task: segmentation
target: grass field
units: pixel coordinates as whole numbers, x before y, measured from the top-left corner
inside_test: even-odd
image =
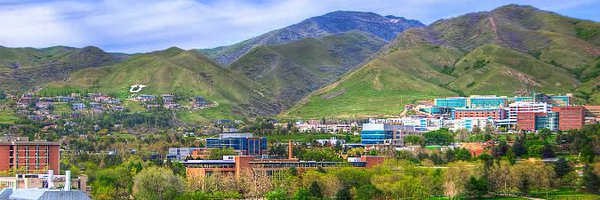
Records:
[[[18,117],[14,115],[14,113],[8,110],[0,110],[0,124],[13,124],[19,119]]]

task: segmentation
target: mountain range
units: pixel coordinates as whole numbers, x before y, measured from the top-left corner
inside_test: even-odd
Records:
[[[43,87],[39,92],[49,94],[70,91],[100,91],[123,97],[127,96],[127,87],[132,84],[149,84],[144,92],[153,94],[172,93],[185,98],[200,95],[219,103],[217,107],[200,111],[202,118],[217,118],[235,115],[255,116],[259,115],[302,118],[373,116],[400,114],[405,104],[441,96],[452,96],[477,94],[516,95],[529,91],[552,93],[574,93],[578,103],[600,103],[600,93],[596,90],[600,80],[600,22],[576,19],[528,6],[506,5],[490,11],[474,13],[436,21],[426,26],[417,21],[391,16],[381,16],[373,13],[340,11],[308,19],[296,24],[261,35],[233,45],[211,49],[183,50],[175,47],[160,51],[130,55],[107,53],[95,47],[76,48],[54,47],[43,49],[0,47],[0,89],[20,91]],[[195,118],[189,114],[181,118]]]

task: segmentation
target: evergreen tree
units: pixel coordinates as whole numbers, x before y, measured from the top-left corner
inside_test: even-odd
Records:
[[[506,153],[507,159],[510,165],[514,165],[516,162],[515,154],[513,153],[512,148],[508,148]]]
[[[529,186],[530,188],[529,179],[528,181],[527,177],[521,177],[521,179],[519,183],[518,188],[521,194],[523,195],[527,195],[529,192]]]
[[[520,157],[524,155],[527,155],[527,149],[524,143],[524,139],[520,138],[517,138],[513,144],[512,149],[512,150],[516,157]]]
[[[544,159],[549,158],[554,158],[555,156],[555,154],[553,148],[550,144],[545,144],[540,150],[541,157]]]
[[[311,197],[320,198],[323,196],[320,187],[316,181],[313,181],[310,186],[309,193]]]
[[[555,173],[557,177],[561,177],[567,174],[572,171],[572,169],[565,158],[559,158],[557,162],[555,164],[554,162],[554,167]]]
[[[336,198],[334,199],[341,200],[352,200],[352,195],[351,195],[349,187],[344,187],[336,193]]]
[[[600,194],[600,177],[594,172],[592,167],[588,165],[586,165],[583,170],[583,183],[586,191],[596,194]]]
[[[466,191],[468,196],[471,197],[476,197],[478,198],[488,193],[488,182],[483,177],[479,178],[477,178],[473,176],[472,175],[466,185]]]

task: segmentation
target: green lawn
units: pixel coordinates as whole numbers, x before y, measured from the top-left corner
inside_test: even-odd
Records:
[[[552,200],[567,200],[571,199],[584,200],[595,200],[600,199],[600,195],[590,194],[592,193],[581,192],[575,191],[572,189],[566,188],[563,188],[559,189],[545,192],[535,193],[531,193],[531,195],[529,196],[540,198]]]
[[[20,119],[11,112],[12,111],[7,110],[0,110],[0,124],[13,124]]]

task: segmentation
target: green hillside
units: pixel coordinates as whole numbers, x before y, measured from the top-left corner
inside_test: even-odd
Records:
[[[96,67],[114,63],[125,58],[125,55],[107,53],[96,47],[86,47],[81,49],[69,47],[59,46],[41,49],[27,48],[9,48],[0,46],[0,89],[15,91],[21,91],[28,90],[52,81],[61,80],[67,78],[70,73],[83,68]]]
[[[385,49],[377,53],[376,58],[353,72],[347,74],[339,81],[311,94],[297,105],[280,115],[286,117],[349,116],[359,115],[373,116],[379,113],[388,114],[397,114],[401,112],[403,105],[418,99],[452,95],[488,94],[505,95],[513,95],[520,90],[532,90],[550,93],[574,93],[579,103],[597,103],[600,99],[597,91],[600,69],[600,23],[570,18],[553,13],[539,10],[530,6],[507,5],[488,12],[473,13],[449,19],[437,21],[426,27],[410,29],[402,33]]]
[[[270,94],[253,81],[235,73],[217,66],[202,55],[194,51],[186,51],[174,47],[166,50],[136,55],[125,61],[105,67],[83,69],[73,74],[68,80],[50,83],[39,93],[46,94],[57,94],[75,91],[101,92],[124,98],[133,97],[129,92],[129,87],[134,84],[143,84],[148,86],[139,93],[159,95],[166,93],[173,94],[183,99],[188,99],[193,96],[199,95],[204,97],[208,100],[218,102],[218,107],[199,111],[201,116],[187,113],[182,116],[193,120],[204,117],[214,119],[225,116],[231,116],[235,114],[272,114],[277,112],[266,97]]]
[[[309,38],[287,44],[271,46],[261,46],[254,49],[230,65],[231,69],[239,72],[267,87],[272,91],[279,104],[289,106],[307,94],[335,80],[341,75],[352,69],[360,64],[383,46],[385,41],[371,34],[360,32],[350,32],[317,39]]]

